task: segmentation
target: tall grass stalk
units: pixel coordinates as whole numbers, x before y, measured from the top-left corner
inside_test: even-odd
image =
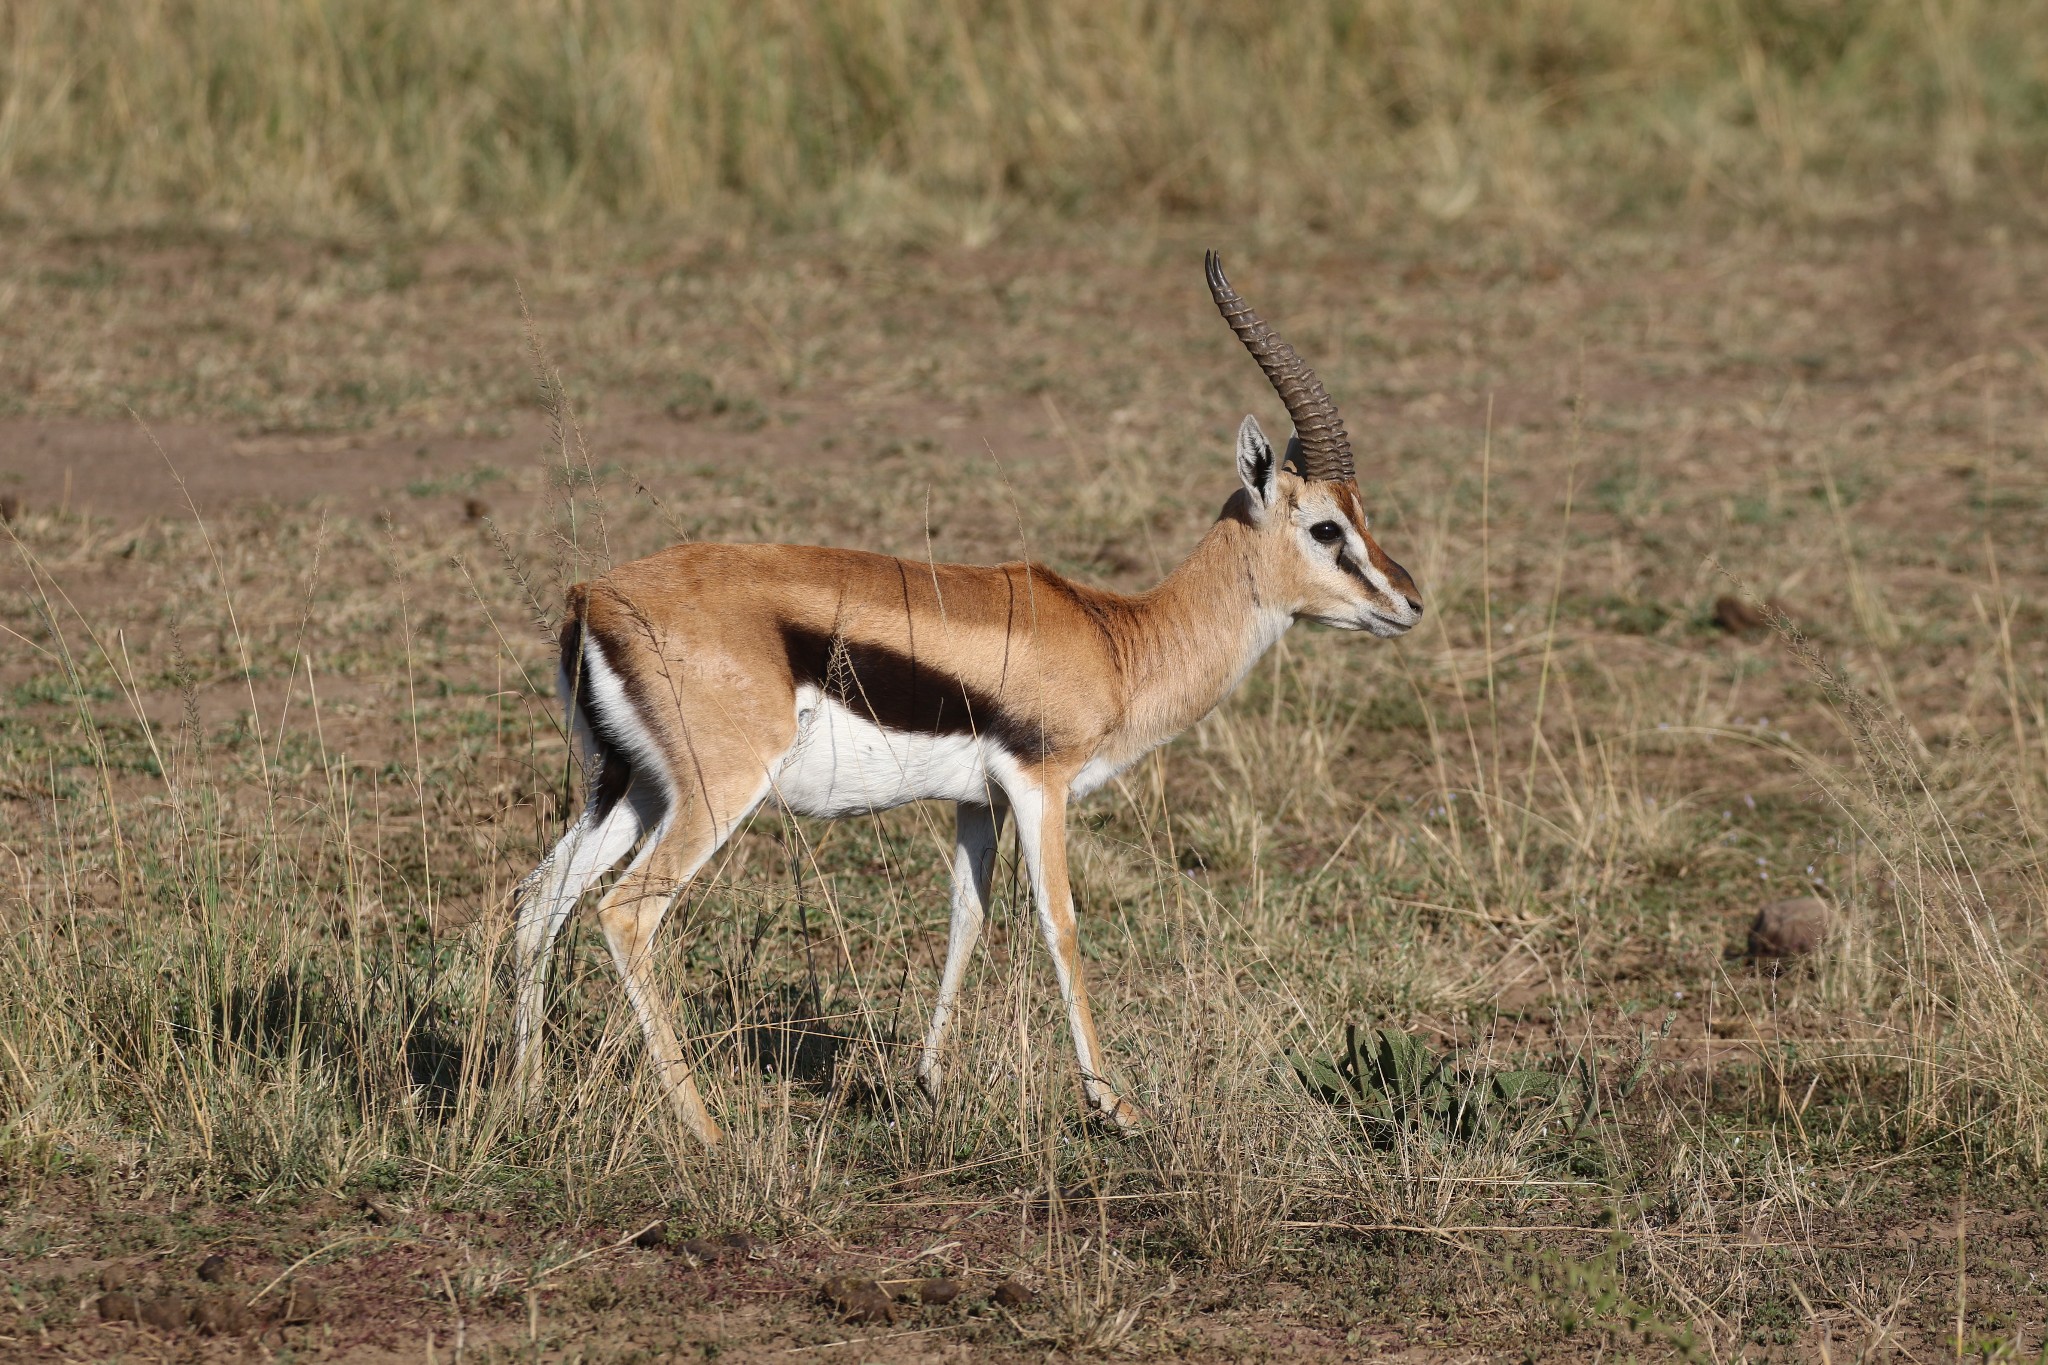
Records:
[[[2039,782],[2023,769],[1994,775],[1987,793],[1984,774],[1933,765],[1905,719],[1855,688],[1795,631],[1790,641],[1854,737],[1858,765],[1852,769],[1805,760],[1807,769],[1849,820],[1868,852],[1863,911],[1888,919],[1890,957],[1879,979],[1895,987],[1891,1000],[1873,999],[1876,1016],[1907,1065],[1906,1135],[1915,1141],[1965,1136],[1993,1161],[2017,1160],[2037,1170],[2048,1152],[2048,1012],[2035,942],[2044,907],[2037,852],[2047,834],[2031,801],[2011,800],[2004,828],[1990,828],[1984,798]]]

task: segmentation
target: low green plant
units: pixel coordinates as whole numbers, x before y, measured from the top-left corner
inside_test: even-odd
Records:
[[[1549,1249],[1512,1251],[1504,1261],[1508,1278],[1520,1281],[1551,1313],[1561,1331],[1569,1337],[1584,1325],[1609,1331],[1618,1324],[1639,1335],[1647,1343],[1661,1343],[1683,1360],[1692,1363],[1712,1359],[1694,1325],[1674,1323],[1626,1292],[1618,1263],[1629,1244],[1626,1238],[1616,1236],[1600,1254],[1582,1261]]]
[[[1413,1033],[1382,1027],[1367,1033],[1347,1023],[1343,1050],[1323,1057],[1287,1054],[1294,1072],[1313,1096],[1351,1111],[1374,1146],[1391,1147],[1405,1135],[1433,1133],[1457,1143],[1491,1143],[1511,1134],[1529,1134],[1538,1161],[1593,1178],[1606,1175],[1605,1145],[1598,1140],[1602,1121],[1638,1084],[1648,1068],[1649,1046],[1617,1087],[1603,1089],[1592,1059],[1583,1053],[1562,1060],[1554,1069],[1496,1068],[1469,1060],[1456,1051],[1438,1052]]]
[[[1579,1086],[1579,1077],[1568,1073],[1532,1070],[1497,1070],[1460,1064],[1456,1053],[1437,1053],[1413,1033],[1380,1027],[1365,1036],[1356,1024],[1347,1024],[1344,1050],[1327,1059],[1290,1054],[1289,1061],[1310,1092],[1332,1104],[1349,1107],[1379,1142],[1390,1143],[1399,1132],[1433,1128],[1454,1139],[1470,1141],[1493,1136],[1508,1119],[1562,1106]]]

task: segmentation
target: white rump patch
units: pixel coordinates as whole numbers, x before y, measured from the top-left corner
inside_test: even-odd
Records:
[[[659,782],[673,806],[674,790],[665,756],[635,708],[620,676],[609,664],[593,632],[583,631],[584,681],[587,702],[606,733],[622,747],[635,772]]]

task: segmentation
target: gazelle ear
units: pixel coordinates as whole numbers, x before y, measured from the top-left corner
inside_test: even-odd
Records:
[[[1240,476],[1255,508],[1262,513],[1274,500],[1277,466],[1274,451],[1254,417],[1247,414],[1240,426],[1237,439],[1237,462]]]

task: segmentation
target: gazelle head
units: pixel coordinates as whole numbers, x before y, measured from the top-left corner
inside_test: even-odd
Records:
[[[1257,533],[1261,595],[1281,602],[1298,618],[1384,637],[1400,635],[1419,622],[1424,608],[1412,577],[1373,540],[1359,494],[1349,438],[1326,390],[1311,369],[1238,295],[1223,274],[1218,254],[1206,254],[1207,281],[1220,312],[1265,372],[1284,404],[1295,428],[1282,462],[1252,415],[1244,417],[1237,438],[1237,464],[1244,487],[1225,510]]]

